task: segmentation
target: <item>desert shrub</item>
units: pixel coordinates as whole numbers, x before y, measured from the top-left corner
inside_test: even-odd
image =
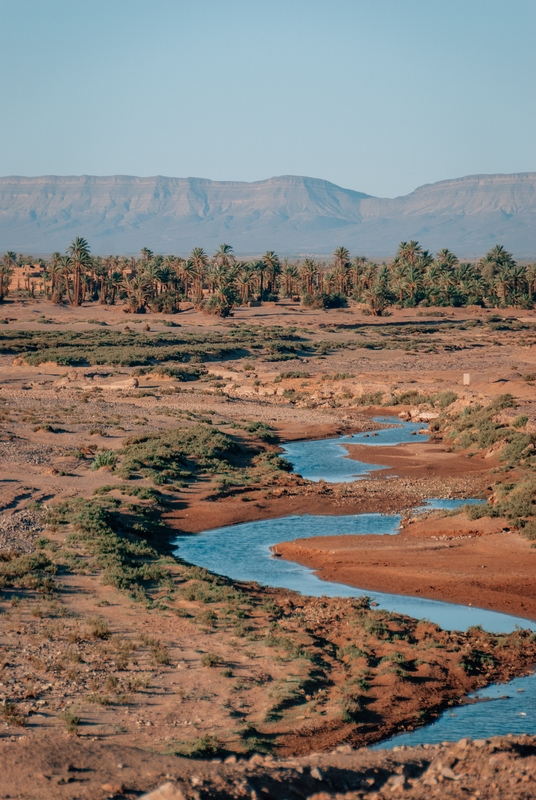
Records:
[[[206,424],[198,424],[188,428],[172,430],[157,434],[128,438],[121,452],[122,457],[118,475],[129,479],[137,475],[150,477],[157,486],[172,480],[193,479],[195,473],[206,471],[217,473],[232,468],[229,458],[239,451],[239,447],[235,441],[225,434],[214,430]]]
[[[79,716],[69,709],[65,709],[59,716],[60,720],[62,720],[65,724],[67,731],[75,734],[81,721]]]
[[[361,695],[355,694],[348,694],[342,698],[340,703],[341,711],[341,717],[344,722],[354,722],[358,721],[364,710]]]
[[[115,511],[105,508],[95,500],[86,500],[82,498],[73,498],[55,506],[49,517],[49,523],[56,525],[72,525],[74,532],[71,539],[82,543],[92,558],[96,566],[102,570],[102,581],[128,593],[134,600],[145,600],[149,589],[164,582],[168,574],[154,549],[147,545],[142,536],[151,534],[150,526],[141,515],[141,511],[148,511],[142,507],[130,529],[127,517],[119,517]]]
[[[32,554],[22,555],[15,552],[1,552],[0,557],[0,589],[7,588],[25,588],[48,594],[54,592],[56,587],[53,577],[57,570],[56,566],[47,555],[42,552],[37,552]]]
[[[199,622],[199,623],[207,627],[214,627],[216,624],[218,619],[217,615],[214,611],[210,610],[206,610],[196,618]]]
[[[455,441],[458,448],[468,448],[475,445],[477,449],[487,449],[502,439],[507,443],[510,429],[504,424],[497,421],[497,416],[501,410],[515,406],[514,398],[508,394],[499,396],[485,408],[480,405],[468,406],[452,420],[447,421],[447,436]],[[511,431],[510,440],[519,435]],[[507,453],[503,458],[509,458]]]
[[[451,391],[447,390],[436,394],[432,399],[433,406],[442,410],[446,408],[456,401],[458,397],[457,394]]]
[[[235,325],[232,329],[216,332],[191,333],[160,332],[151,336],[133,331],[129,328],[122,332],[101,329],[80,331],[67,330],[61,331],[6,331],[0,338],[0,353],[19,356],[28,364],[36,365],[49,361],[62,365],[78,366],[89,365],[146,366],[169,362],[203,362],[228,358],[240,358],[248,353],[248,349],[264,349],[269,353],[274,353],[278,345],[282,347],[291,342],[300,340],[295,328],[276,326]]]
[[[361,405],[365,406],[372,405],[378,405],[382,403],[383,397],[383,391],[372,392],[364,393],[359,396],[354,398],[354,405]]]
[[[110,450],[105,450],[97,453],[91,467],[94,471],[103,468],[107,468],[113,470],[117,462],[117,456],[115,452]]]
[[[333,382],[349,379],[355,378],[355,373],[342,372],[344,373],[339,373],[327,374],[320,376],[320,380],[325,381],[335,381]]]
[[[536,436],[529,434],[524,434],[518,432],[514,433],[510,433],[506,438],[507,443],[500,453],[500,459],[512,463],[517,463],[525,454],[529,454],[533,451],[536,440]]]
[[[347,658],[350,661],[360,658],[364,658],[368,660],[369,654],[365,651],[355,645],[348,645],[340,650],[340,655]]]
[[[520,428],[525,427],[528,421],[528,416],[524,415],[520,415],[512,422],[512,426],[515,428]]]
[[[25,727],[26,723],[26,718],[23,712],[14,703],[6,702],[0,705],[0,712],[5,722],[18,727]]]
[[[269,443],[275,443],[279,441],[279,437],[273,432],[273,428],[265,423],[260,421],[256,421],[248,424],[245,429],[248,433],[253,433],[262,441]]]
[[[206,735],[193,740],[180,742],[170,742],[167,747],[167,753],[174,755],[178,755],[193,758],[205,758],[216,755],[219,751],[219,745],[216,737],[211,735]]]
[[[292,371],[288,371],[282,372],[274,379],[274,383],[278,383],[285,379],[295,379],[306,378],[310,377],[310,373],[303,371],[297,370]]]
[[[522,535],[529,540],[533,541],[536,540],[536,521],[531,519],[521,530]]]
[[[107,621],[101,618],[97,618],[90,621],[89,628],[89,635],[94,639],[101,639],[101,640],[109,638],[111,632]]]
[[[410,390],[396,394],[393,393],[388,402],[389,405],[417,405],[431,402],[432,398],[428,395],[421,394],[418,390]]]
[[[201,658],[200,662],[202,666],[207,667],[215,667],[220,665],[223,663],[223,659],[218,654],[212,653],[204,653]]]

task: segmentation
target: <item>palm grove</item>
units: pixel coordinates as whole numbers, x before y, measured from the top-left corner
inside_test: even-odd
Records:
[[[477,263],[461,262],[448,248],[432,254],[415,241],[401,242],[393,261],[379,264],[360,256],[352,257],[346,248],[338,247],[328,263],[308,258],[298,261],[279,258],[275,252],[269,250],[261,258],[245,261],[237,259],[230,244],[222,244],[211,257],[200,247],[194,248],[187,258],[171,255],[161,256],[144,247],[138,258],[93,256],[86,239],[76,238],[63,254],[56,251],[48,261],[26,258],[13,252],[5,253],[0,264],[0,303],[11,291],[16,267],[26,267],[23,287],[17,285],[18,294],[35,296],[39,292],[55,304],[67,303],[75,307],[89,301],[111,305],[121,300],[130,313],[158,312],[176,313],[184,300],[207,313],[226,316],[237,306],[276,300],[281,297],[293,298],[308,307],[327,308],[346,306],[349,299],[364,304],[372,315],[382,315],[389,307],[442,306],[479,306],[533,308],[536,297],[536,264],[521,265],[500,245],[495,246]]]

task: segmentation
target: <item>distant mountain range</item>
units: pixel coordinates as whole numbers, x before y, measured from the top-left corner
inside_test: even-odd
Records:
[[[222,242],[230,243],[238,254],[256,255],[270,249],[282,255],[328,254],[342,244],[354,254],[382,257],[393,255],[400,240],[417,239],[425,248],[435,251],[445,246],[464,257],[481,255],[496,243],[502,244],[520,259],[536,256],[536,172],[505,175],[476,175],[424,185],[408,195],[392,199],[378,198],[319,179],[296,176],[283,176],[255,182],[219,182],[196,178],[141,177],[121,176],[98,177],[88,176],[0,177],[0,250],[45,254],[58,250],[62,251],[75,236],[85,236],[95,254],[134,254],[144,246],[160,253],[186,254],[195,246],[203,246],[209,253]]]

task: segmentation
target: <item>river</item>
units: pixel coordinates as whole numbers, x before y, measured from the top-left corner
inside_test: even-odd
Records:
[[[270,548],[282,542],[315,536],[375,534],[380,535],[397,535],[401,516],[378,514],[333,516],[311,515],[294,515],[218,528],[198,534],[179,537],[177,555],[186,561],[235,580],[254,581],[264,586],[291,589],[310,596],[350,597],[368,594],[381,608],[416,618],[426,618],[446,629],[464,630],[473,625],[479,625],[491,632],[511,632],[518,626],[536,631],[536,623],[517,617],[474,607],[441,602],[423,598],[368,591],[320,579],[307,567],[273,557]],[[378,747],[389,747],[395,744],[417,744],[459,739],[462,735],[477,738],[510,733],[536,733],[536,676],[532,675],[502,685],[494,685],[478,692],[474,697],[487,698],[487,702],[476,703],[447,711],[434,723],[382,743]],[[294,442],[284,445],[284,455],[296,472],[313,481],[350,482],[383,467],[350,460],[344,444],[357,443],[385,446],[414,441],[426,441],[427,435],[416,433],[423,426],[412,423],[401,423],[395,418],[376,418],[380,422],[396,423],[397,427],[384,428],[375,435],[361,433],[332,439]],[[454,508],[458,505],[478,500],[447,500],[433,498],[428,502],[431,508]]]

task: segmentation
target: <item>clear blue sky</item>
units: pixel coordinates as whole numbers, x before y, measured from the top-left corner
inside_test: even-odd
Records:
[[[536,171],[536,0],[0,0],[1,82],[0,175],[111,174],[194,176],[222,180],[257,180],[284,173],[322,177],[343,186],[382,196],[404,194],[423,183],[475,173]]]

